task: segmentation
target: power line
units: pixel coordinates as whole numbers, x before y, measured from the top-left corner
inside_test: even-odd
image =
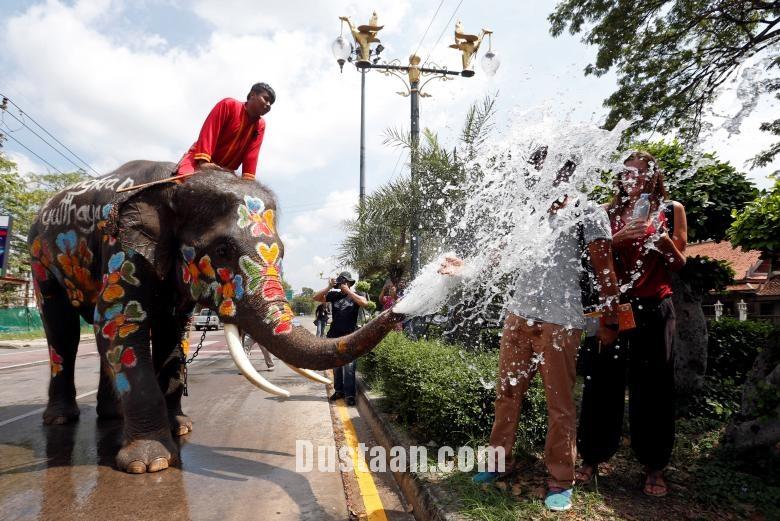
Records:
[[[28,130],[61,156],[67,161],[73,165],[79,170],[83,170],[83,166],[80,165],[75,162],[37,133],[31,128],[21,119],[16,116],[7,109],[2,109],[4,110],[4,114],[8,114],[20,123]],[[10,129],[6,122],[6,127],[12,132]]]
[[[460,0],[458,4],[449,19],[444,26],[439,36],[436,41],[436,42],[431,48],[430,46],[428,54],[426,57],[421,66],[422,68],[427,63],[431,53],[431,50],[436,47],[452,21],[454,18],[459,8],[463,2],[463,0]]]
[[[438,13],[444,2],[444,0],[441,0],[428,25],[420,40],[416,49],[413,55],[417,55],[420,47],[428,33],[428,32]]]
[[[89,169],[97,175],[101,174],[63,143],[59,140],[29,114],[22,110],[14,101],[0,92],[0,97],[7,101],[19,110],[20,115],[25,116],[28,118],[45,133],[82,163]]]
[[[63,174],[63,172],[58,169],[46,160],[36,153],[29,148],[20,141],[10,134],[6,133],[4,136],[12,140],[21,146],[56,172]]]

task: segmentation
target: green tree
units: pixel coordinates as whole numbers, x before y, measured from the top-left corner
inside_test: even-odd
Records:
[[[707,240],[721,241],[726,237],[726,233],[733,220],[732,212],[736,209],[742,209],[757,196],[759,192],[745,175],[729,163],[718,160],[716,153],[706,153],[697,162],[685,151],[685,147],[678,141],[667,142],[661,141],[646,141],[634,143],[631,148],[646,150],[655,156],[664,172],[666,186],[671,198],[680,202],[685,206],[688,224],[688,242]]]
[[[301,296],[310,297],[312,297],[315,293],[314,289],[306,287],[302,287],[301,292]]]
[[[606,123],[607,128],[612,128],[622,119],[634,122],[627,132],[633,136],[642,131],[655,130],[663,132],[679,129],[685,138],[695,138],[701,130],[704,111],[716,97],[720,86],[733,77],[739,66],[750,58],[755,58],[758,66],[767,69],[780,66],[780,56],[773,50],[780,39],[780,2],[768,0],[657,0],[642,2],[629,2],[621,0],[561,0],[548,18],[553,36],[558,36],[566,30],[573,35],[584,31],[583,41],[598,48],[596,60],[585,68],[585,74],[600,76],[614,68],[618,74],[618,89],[603,102],[610,110]],[[780,142],[755,158],[755,164],[768,164],[780,151]],[[758,93],[775,92],[780,96],[780,81],[772,80],[764,83]],[[762,124],[761,129],[780,135],[780,119]]]
[[[751,249],[780,254],[780,178],[776,178],[773,190],[763,194],[740,211],[734,210],[733,215],[735,219],[728,231],[728,236],[732,243],[741,247],[745,250]]]
[[[411,228],[416,221],[414,215],[421,215],[418,232],[421,238],[421,258],[423,262],[435,255],[441,238],[446,234],[446,212],[457,207],[465,196],[460,189],[466,174],[464,163],[476,154],[492,128],[495,111],[495,96],[490,96],[472,105],[467,112],[459,143],[458,151],[449,149],[441,144],[436,134],[428,129],[423,130],[420,144],[412,143],[410,135],[397,130],[387,130],[385,144],[411,150],[417,145],[418,164],[415,184],[408,175],[388,182],[367,196],[363,208],[359,208],[359,219],[345,221],[346,236],[341,245],[340,262],[355,267],[364,278],[378,276],[398,280],[409,271],[410,259],[408,252]]]

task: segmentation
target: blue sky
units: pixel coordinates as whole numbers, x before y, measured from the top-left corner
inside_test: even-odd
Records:
[[[372,4],[332,1],[258,2],[254,0],[32,1],[6,0],[1,16],[0,90],[100,172],[106,173],[132,158],[176,161],[195,139],[203,119],[215,102],[224,97],[244,98],[250,84],[264,80],[276,88],[278,99],[267,119],[267,131],[257,176],[277,193],[282,211],[279,227],[286,245],[285,276],[296,287],[321,287],[320,272],[327,276],[338,268],[331,263],[342,235],[341,220],[351,215],[358,191],[359,113],[359,74],[349,65],[340,73],[329,47],[339,32],[338,15],[345,14],[364,24],[375,8],[382,24],[383,57],[405,60],[415,50],[441,65],[459,68],[459,53],[447,48],[457,18],[473,33],[484,27],[494,30],[493,49],[503,62],[496,76],[490,79],[478,68],[474,78],[430,83],[427,90],[433,97],[421,99],[421,125],[437,130],[442,140],[453,147],[467,107],[487,94],[499,92],[499,127],[513,109],[550,105],[578,120],[597,120],[603,115],[602,100],[614,90],[615,76],[584,77],[581,70],[593,59],[595,50],[582,44],[579,36],[550,37],[546,18],[555,2],[462,0],[398,0],[377,0]],[[406,155],[382,144],[385,128],[408,129],[409,100],[394,93],[401,88],[399,80],[371,72],[367,78],[367,185],[368,191],[409,169]],[[705,145],[738,166],[772,140],[757,131],[758,124],[774,106],[763,103],[745,123],[741,135],[725,137],[722,132]],[[58,169],[71,170],[72,166],[23,129],[11,133]],[[3,150],[26,171],[46,171],[42,162],[9,140]],[[779,166],[748,173],[761,186],[769,186],[765,175]],[[6,117],[2,132],[20,127]],[[421,39],[438,6],[439,10],[425,39]]]

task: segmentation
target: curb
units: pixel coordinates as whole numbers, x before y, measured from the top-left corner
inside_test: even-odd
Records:
[[[448,501],[449,495],[443,491],[441,487],[425,481],[418,473],[410,472],[393,472],[394,477],[409,504],[411,504],[413,517],[419,521],[462,521],[466,519],[455,511],[452,500]],[[385,449],[389,456],[391,447],[407,447],[418,444],[392,424],[385,414],[380,411],[378,404],[380,397],[372,393],[360,375],[356,375],[357,391],[357,407],[361,416],[368,424],[376,439]]]

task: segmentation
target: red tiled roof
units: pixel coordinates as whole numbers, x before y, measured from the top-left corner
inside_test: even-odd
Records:
[[[780,276],[774,276],[765,283],[760,288],[756,293],[756,295],[763,296],[780,296]]]
[[[699,243],[687,245],[685,252],[686,256],[693,257],[698,255],[708,257],[717,260],[723,260],[729,263],[735,272],[735,281],[742,281],[747,278],[748,271],[756,265],[760,261],[761,252],[756,250],[752,250],[745,252],[738,248],[734,248],[729,241],[722,241],[719,243],[712,241],[707,241]]]

